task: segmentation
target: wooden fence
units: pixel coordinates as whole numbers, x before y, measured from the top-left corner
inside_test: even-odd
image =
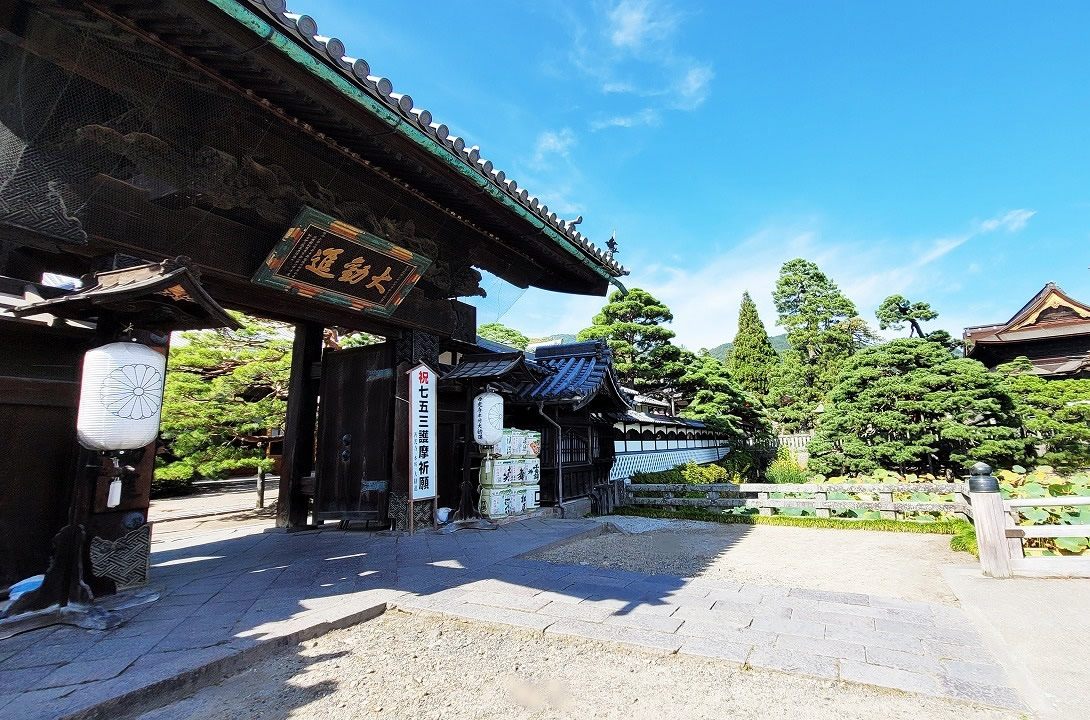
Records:
[[[846,510],[879,511],[883,518],[895,519],[907,512],[947,512],[971,519],[971,510],[965,483],[935,482],[931,483],[825,483],[787,484],[754,483],[688,484],[631,484],[627,486],[626,504],[667,508],[698,507],[713,509],[756,508],[761,515],[771,515],[775,510],[789,508],[813,510],[817,517],[831,517],[833,512]],[[918,492],[955,495],[953,502],[894,500],[894,494]],[[829,493],[875,494],[877,500],[829,500]],[[772,497],[773,494],[808,495],[813,497]],[[704,493],[704,497],[683,497],[697,492]]]
[[[749,483],[693,484],[628,484],[625,489],[624,504],[660,508],[697,507],[711,509],[756,508],[761,515],[772,515],[775,511],[790,508],[812,510],[817,517],[831,517],[833,512],[846,510],[879,511],[882,517],[893,519],[910,512],[934,512],[951,513],[974,521],[981,565],[984,575],[1001,578],[1016,576],[1090,578],[1090,557],[1026,557],[1022,540],[1029,538],[1090,537],[1090,525],[1043,524],[1019,525],[1019,509],[1030,507],[1069,507],[1090,506],[1090,497],[1072,496],[1004,500],[988,465],[976,464],[969,482],[891,483],[812,483],[790,484]],[[920,493],[954,496],[952,501],[895,500],[894,495]],[[877,500],[831,500],[829,495],[835,493],[876,495]],[[775,493],[791,497],[772,497]]]
[[[1027,538],[1090,537],[1090,526],[1082,525],[1046,524],[1018,525],[1020,507],[1073,507],[1090,505],[1090,497],[1068,496],[1002,500],[996,483],[994,491],[986,480],[992,480],[989,468],[987,473],[974,478],[974,488],[971,494],[972,506],[977,512],[976,528],[981,565],[985,574],[994,577],[1028,576],[1033,577],[1073,577],[1090,578],[1090,557],[1026,557],[1022,541]]]

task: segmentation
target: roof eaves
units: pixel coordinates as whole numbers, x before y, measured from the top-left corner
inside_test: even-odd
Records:
[[[289,57],[363,106],[414,142],[445,161],[465,177],[472,178],[496,199],[533,223],[556,243],[604,277],[616,279],[630,272],[615,261],[611,252],[601,250],[575,229],[582,217],[569,221],[558,218],[557,214],[500,170],[496,170],[492,162],[481,158],[478,146],[466,147],[464,139],[450,136],[448,126],[435,122],[429,110],[416,108],[410,95],[394,92],[392,83],[388,78],[370,75],[371,69],[365,60],[346,56],[344,43],[337,38],[318,35],[318,24],[312,17],[288,12],[285,0],[205,0],[260,36]],[[246,8],[243,3],[260,8],[265,16],[272,16],[281,30],[297,41],[286,44],[287,37]],[[311,57],[321,61],[321,66],[299,57],[293,46],[302,46],[311,51]],[[323,67],[337,70],[334,76],[320,71]]]

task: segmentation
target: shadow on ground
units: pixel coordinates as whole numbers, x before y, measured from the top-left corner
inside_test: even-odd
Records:
[[[96,706],[126,714],[160,705],[247,666],[268,653],[280,652],[304,639],[371,618],[401,597],[417,602],[485,591],[506,619],[519,614],[518,604],[579,603],[620,615],[665,604],[667,597],[685,586],[681,578],[577,565],[559,565],[525,557],[525,553],[605,531],[603,523],[589,520],[529,520],[489,530],[466,530],[444,535],[426,533],[408,537],[384,537],[374,533],[333,530],[294,533],[268,532],[253,526],[223,529],[156,543],[152,554],[151,583],[161,594],[156,602],[122,611],[124,622],[112,631],[91,631],[68,627],[47,628],[0,641],[0,716],[57,717]],[[189,674],[186,683],[175,679]]]

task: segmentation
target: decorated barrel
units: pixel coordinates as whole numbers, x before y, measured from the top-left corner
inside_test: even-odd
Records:
[[[510,510],[512,514],[521,514],[527,510],[527,499],[526,486],[522,485],[519,485],[510,487]]]
[[[528,457],[538,457],[541,449],[541,433],[537,431],[525,431],[526,438],[525,455]]]
[[[537,458],[527,458],[522,460],[522,471],[521,476],[523,485],[538,485],[540,482],[540,460]]]
[[[508,488],[486,487],[482,487],[479,508],[480,513],[490,519],[502,518],[508,514],[508,508],[510,504],[510,492]]]

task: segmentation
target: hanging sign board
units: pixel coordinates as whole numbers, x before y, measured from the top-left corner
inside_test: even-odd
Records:
[[[310,208],[305,207],[253,277],[252,282],[302,296],[383,316],[391,315],[431,264],[431,260]]]
[[[436,422],[438,403],[436,373],[427,365],[422,363],[409,371],[409,434],[410,502],[436,498],[437,475],[435,462]]]

